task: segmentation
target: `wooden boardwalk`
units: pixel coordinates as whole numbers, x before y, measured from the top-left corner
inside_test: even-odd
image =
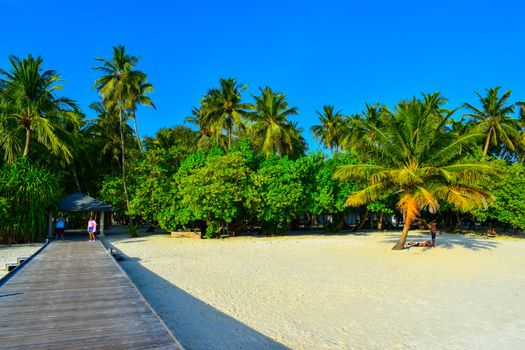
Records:
[[[121,268],[107,252],[99,241],[95,242],[78,241],[56,241],[51,243],[2,285],[0,285],[0,349],[182,349],[180,345],[157,315],[141,295]]]

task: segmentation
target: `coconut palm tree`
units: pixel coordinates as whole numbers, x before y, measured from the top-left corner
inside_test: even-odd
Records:
[[[508,102],[511,94],[511,90],[506,91],[500,98],[498,94],[500,87],[486,89],[487,94],[484,98],[480,93],[476,92],[482,105],[480,109],[466,102],[463,106],[472,112],[464,115],[472,118],[485,135],[483,150],[484,156],[488,153],[490,144],[497,147],[501,143],[510,150],[514,151],[516,147],[515,142],[518,127],[516,119],[511,116],[514,111],[514,105]]]
[[[352,150],[357,154],[366,155],[370,158],[365,160],[366,161],[377,156],[368,152],[370,149],[370,145],[374,144],[377,132],[376,131],[377,129],[381,129],[382,121],[385,115],[391,112],[385,107],[377,103],[372,105],[368,104],[365,104],[365,110],[359,114],[353,115],[348,118],[346,122],[342,139],[343,148]]]
[[[296,159],[305,155],[308,150],[308,144],[306,140],[302,134],[304,129],[300,127],[298,121],[291,121],[289,126],[290,132],[292,136],[292,146],[287,154],[291,159]],[[282,147],[283,149],[287,149],[287,145],[283,144]]]
[[[200,149],[205,149],[210,147],[212,143],[212,132],[204,119],[204,115],[203,111],[202,107],[193,107],[191,115],[185,118],[185,123],[191,123],[195,125],[199,128],[198,135],[197,147]],[[226,149],[226,141],[224,135],[220,135],[217,141],[221,148]]]
[[[312,126],[310,130],[313,134],[315,140],[321,140],[321,142],[325,147],[329,148],[332,153],[339,150],[346,125],[346,118],[341,112],[341,110],[335,112],[335,107],[331,105],[325,105],[323,108],[323,112],[315,111],[319,117],[321,124]]]
[[[124,131],[126,123],[125,112],[132,104],[133,99],[140,84],[146,81],[146,77],[144,73],[134,69],[138,62],[138,58],[125,52],[125,47],[121,45],[113,47],[113,57],[109,60],[102,58],[96,58],[104,65],[94,67],[95,70],[101,71],[103,75],[95,81],[94,85],[103,98],[103,101],[107,108],[116,108],[119,118],[119,122],[121,149],[121,158],[122,178],[123,186],[127,208],[129,208],[129,199],[126,181],[125,152],[125,142]]]
[[[132,86],[130,97],[129,106],[130,114],[133,121],[134,130],[138,148],[140,150],[142,150],[142,143],[138,131],[136,119],[136,113],[137,105],[141,105],[153,107],[155,110],[156,108],[150,97],[146,95],[153,92],[153,86],[144,79],[146,79],[146,75],[138,77],[144,81],[139,81]]]
[[[30,151],[30,146],[32,141],[41,145],[54,155],[63,157],[66,162],[70,162],[72,158],[70,146],[59,136],[65,133],[67,127],[79,128],[81,118],[76,103],[70,99],[56,96],[57,91],[62,90],[60,75],[54,70],[42,71],[43,59],[39,56],[35,58],[30,54],[26,58],[22,59],[15,56],[8,56],[11,67],[10,71],[0,69],[0,127],[1,135],[0,144],[4,150],[6,159],[11,162],[20,155],[27,157]]]
[[[251,109],[251,105],[247,103],[242,103],[242,92],[247,89],[247,85],[242,85],[238,83],[236,79],[230,78],[226,79],[220,78],[220,88],[210,89],[201,102],[202,121],[213,133],[218,140],[223,130],[226,130],[228,145],[228,150],[231,146],[233,128],[244,129],[244,122],[243,118],[247,110]]]
[[[177,147],[184,150],[189,153],[196,152],[199,133],[185,126],[179,125],[173,128],[162,128],[157,131],[154,137],[145,137],[145,144],[148,149],[161,149],[168,150],[173,147]]]
[[[365,164],[346,165],[337,169],[334,176],[343,180],[358,178],[363,180],[369,185],[364,189],[350,194],[346,202],[346,206],[359,206],[376,200],[389,191],[398,196],[397,206],[402,211],[404,218],[404,226],[400,239],[392,249],[403,249],[410,226],[422,210],[433,212],[439,210],[441,202],[447,202],[463,210],[487,206],[487,200],[493,197],[482,189],[474,187],[471,183],[483,174],[493,172],[491,165],[462,162],[461,150],[462,146],[476,144],[483,135],[473,132],[459,137],[449,134],[446,127],[447,117],[436,118],[435,109],[418,99],[399,103],[394,112],[386,115],[383,119],[381,128],[371,127],[376,133],[375,141],[369,145],[371,152],[380,156],[375,161]]]
[[[299,136],[293,124],[287,119],[291,116],[299,114],[297,107],[289,107],[286,97],[283,93],[275,92],[270,87],[265,87],[264,89],[260,88],[261,96],[253,96],[255,100],[255,111],[247,115],[251,121],[248,132],[254,136],[261,144],[261,149],[267,157],[272,154],[278,153],[280,155],[289,154],[293,148],[293,141]]]
[[[113,173],[121,167],[121,155],[122,151],[121,147],[120,128],[118,113],[116,106],[109,107],[102,102],[95,102],[90,104],[90,108],[96,113],[97,118],[89,121],[83,129],[84,133],[92,140],[104,163],[103,167]],[[132,145],[134,136],[132,128],[128,124],[124,124],[124,142],[126,146]]]

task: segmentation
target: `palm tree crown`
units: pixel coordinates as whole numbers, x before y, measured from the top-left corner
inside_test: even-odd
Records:
[[[481,103],[481,109],[467,103],[463,105],[472,112],[464,115],[472,118],[478,125],[485,135],[485,142],[483,148],[483,153],[487,155],[492,140],[492,145],[497,147],[500,142],[510,150],[514,151],[516,147],[517,129],[517,120],[510,116],[514,111],[514,105],[508,103],[511,94],[511,90],[506,91],[500,98],[498,94],[500,87],[486,89],[487,93],[486,97],[481,96],[477,91],[476,93]]]
[[[54,155],[61,156],[68,162],[72,159],[72,154],[69,146],[62,139],[59,135],[65,133],[67,128],[79,128],[81,117],[75,102],[67,98],[55,96],[57,91],[62,90],[62,86],[58,84],[61,79],[57,72],[53,70],[42,71],[43,59],[29,54],[24,60],[14,56],[9,56],[11,71],[0,70],[0,100],[0,129],[2,137],[0,143],[5,152],[5,157],[12,162],[20,153],[25,157],[29,155],[31,141],[33,140],[42,145]]]
[[[335,112],[335,107],[331,105],[325,105],[323,108],[323,112],[316,111],[319,117],[321,124],[312,126],[310,131],[314,134],[314,139],[320,139],[323,145],[329,148],[333,152],[339,150],[346,125],[346,118],[341,112],[341,110]]]
[[[260,88],[261,96],[254,96],[255,102],[255,111],[248,115],[252,122],[249,127],[249,131],[260,142],[262,151],[268,156],[277,153],[280,155],[289,154],[293,148],[293,141],[299,138],[299,134],[294,124],[289,121],[288,117],[299,114],[297,107],[289,107],[286,97],[283,93],[275,92],[270,87],[265,87],[264,89]]]
[[[404,229],[400,239],[393,249],[403,249],[410,225],[422,210],[437,211],[441,202],[447,202],[463,210],[479,207],[485,207],[491,195],[471,185],[472,181],[484,173],[491,173],[492,169],[489,165],[465,163],[461,161],[461,146],[475,144],[481,136],[478,132],[459,136],[448,134],[446,125],[449,117],[441,115],[435,107],[428,103],[414,99],[410,101],[402,101],[392,113],[383,114],[381,129],[371,126],[371,130],[376,133],[375,142],[369,144],[370,152],[379,155],[377,163],[359,164],[343,166],[336,171],[335,177],[341,179],[361,178],[369,185],[364,189],[350,194],[346,202],[347,206],[359,206],[378,199],[381,195],[389,191],[399,196],[398,205],[405,218]]]

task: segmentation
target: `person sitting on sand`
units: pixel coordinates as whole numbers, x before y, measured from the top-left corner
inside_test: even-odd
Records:
[[[428,240],[424,242],[408,242],[406,245],[407,248],[412,247],[429,247],[433,246],[432,242],[429,240]]]

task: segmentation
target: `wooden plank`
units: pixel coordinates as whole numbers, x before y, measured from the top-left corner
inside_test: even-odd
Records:
[[[100,242],[90,243],[86,241],[58,241],[50,244],[36,256],[25,264],[0,287],[0,349],[172,349],[183,349],[151,307],[145,300],[122,269],[106,251]]]

